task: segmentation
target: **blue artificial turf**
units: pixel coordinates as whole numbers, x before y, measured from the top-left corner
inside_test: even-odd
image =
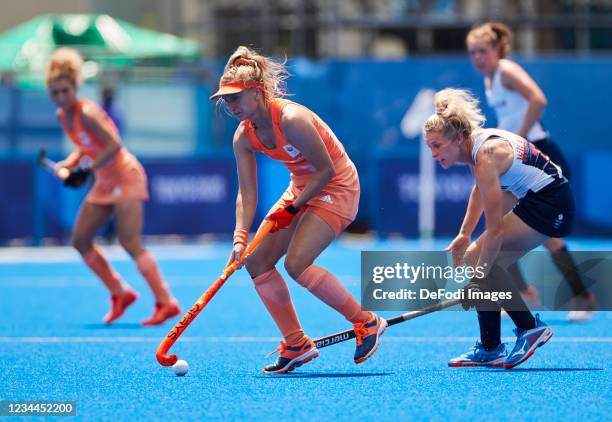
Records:
[[[191,369],[185,377],[176,377],[170,368],[161,367],[155,360],[155,349],[172,325],[142,329],[138,323],[152,312],[153,300],[132,262],[122,257],[112,260],[115,267],[141,294],[141,298],[116,325],[106,326],[100,323],[108,305],[105,290],[76,257],[59,262],[4,262],[0,267],[0,400],[76,400],[78,418],[90,420],[228,420],[322,420],[390,420],[471,419],[608,420],[612,402],[611,385],[612,353],[612,312],[598,312],[592,322],[584,324],[566,324],[564,312],[546,312],[542,318],[555,329],[555,337],[524,364],[512,370],[445,367],[448,359],[471,348],[478,331],[474,312],[437,312],[388,329],[378,353],[362,366],[352,363],[353,341],[322,349],[319,358],[286,376],[263,376],[259,370],[271,360],[264,355],[276,347],[279,335],[256,294],[245,271],[236,273],[184,334],[172,350],[188,361]],[[164,273],[185,311],[221,272],[229,245],[222,243],[200,257],[177,259],[177,255],[153,248]],[[289,280],[290,290],[304,329],[313,338],[348,328],[347,321]],[[359,291],[359,249],[396,249],[398,244],[390,242],[356,246],[337,241],[318,262],[340,277],[356,296]],[[512,324],[504,319],[502,335],[510,337]],[[597,247],[610,248],[611,244],[602,241]],[[52,256],[51,252],[40,250],[40,254]]]

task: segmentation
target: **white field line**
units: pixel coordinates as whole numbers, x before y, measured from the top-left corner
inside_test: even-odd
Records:
[[[131,343],[159,343],[163,337],[158,337],[0,337],[0,343],[8,344],[21,343]],[[447,337],[413,336],[409,337],[395,336],[385,336],[383,341],[398,343],[443,343],[470,342],[474,341],[475,337],[451,336]],[[181,337],[179,341],[184,342],[202,342],[225,343],[262,343],[275,342],[279,341],[279,337],[248,337]],[[612,337],[554,337],[553,342],[558,343],[612,343]],[[514,336],[501,339],[505,342],[511,342],[515,340]]]
[[[161,242],[152,241],[147,243],[147,247],[159,260],[199,260],[226,259],[229,252],[229,242],[210,239],[191,243],[182,243],[178,240]],[[358,260],[358,252],[362,250],[423,250],[439,250],[446,246],[451,239],[439,238],[435,240],[435,244],[424,247],[421,242],[401,238],[382,241],[376,238],[346,236],[342,236],[331,249],[326,252],[325,256],[330,257],[338,255],[346,258],[346,253],[355,254],[354,259]],[[0,248],[0,265],[7,264],[75,263],[81,262],[81,258],[74,248],[67,246],[47,246],[41,247],[14,246]],[[570,239],[568,243],[573,251],[603,251],[612,250],[612,242],[608,239]],[[101,246],[110,261],[130,261],[130,257],[117,243]]]
[[[28,275],[15,275],[0,280],[0,288],[15,289],[29,289],[34,288],[57,289],[91,287],[99,287],[101,284],[93,273],[79,275],[72,277],[65,275],[50,275],[52,276],[38,275],[34,276]],[[196,286],[201,289],[204,284],[213,282],[220,275],[222,270],[218,270],[218,273],[204,273],[201,275],[182,275],[179,277],[173,277],[171,273],[168,277],[173,286]],[[233,275],[231,285],[237,285],[241,287],[253,287],[253,282],[246,271],[241,273],[237,273]],[[353,287],[360,286],[360,277],[353,275],[348,275],[336,274],[342,280],[344,287]],[[169,271],[164,271],[165,275]]]
[[[0,337],[0,343],[158,343],[164,338],[160,336],[161,337]],[[191,337],[180,338],[180,341],[190,342],[199,341],[202,339]]]
[[[10,247],[0,248],[0,264],[34,264],[57,263],[78,263],[83,261],[77,251],[73,248],[68,246],[48,246],[46,247]],[[189,245],[153,245],[147,248],[159,259],[172,260],[206,260],[224,258],[229,252],[222,251],[212,243]],[[126,262],[131,260],[128,254],[118,245],[105,245],[101,247],[108,259],[114,262]]]

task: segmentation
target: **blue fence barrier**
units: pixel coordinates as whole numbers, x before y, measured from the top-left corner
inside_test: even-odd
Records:
[[[186,160],[166,161],[148,160],[143,163],[148,175],[150,198],[145,205],[145,234],[165,234],[196,235],[208,233],[227,234],[233,232],[236,188],[235,166],[231,159],[216,160]],[[19,238],[36,243],[44,238],[68,239],[82,202],[89,188],[73,189],[65,188],[59,180],[36,166],[32,161],[14,162],[0,162],[0,179],[6,181],[0,185],[0,200],[4,205],[0,211],[0,243]]]
[[[145,206],[145,234],[158,235],[168,234],[197,235],[208,233],[230,235],[234,229],[235,199],[237,188],[235,165],[232,159],[144,161],[149,183],[150,199]],[[16,238],[29,239],[34,242],[46,237],[68,239],[79,208],[87,192],[85,188],[77,190],[64,188],[59,181],[29,161],[0,162],[0,176],[5,182],[0,185],[0,200],[4,205],[0,212],[0,243]],[[365,181],[362,175],[362,197],[358,219],[381,235],[399,234],[412,237],[418,235],[418,198],[420,186],[418,160],[414,158],[378,157],[371,160],[370,179]],[[574,159],[576,165],[572,182],[578,207],[575,235],[610,235],[612,231],[610,216],[612,206],[609,183],[602,175],[612,161],[612,154],[586,155]],[[435,236],[453,236],[461,223],[473,180],[466,167],[446,170],[436,169],[436,187]],[[288,182],[286,168],[262,156],[258,161],[259,204],[254,228],[281,195]]]

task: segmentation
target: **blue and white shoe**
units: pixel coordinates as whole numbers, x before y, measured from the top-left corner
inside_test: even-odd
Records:
[[[448,363],[448,367],[472,367],[477,366],[498,367],[502,366],[508,355],[506,349],[505,344],[502,343],[495,349],[488,352],[478,340],[474,347],[469,351],[455,358],[451,359]]]
[[[375,353],[380,343],[380,337],[385,331],[388,325],[386,320],[378,316],[373,312],[369,312],[369,316],[367,320],[359,322],[353,324],[356,337],[356,347],[354,357],[354,362],[357,364],[363,363]]]
[[[510,369],[520,364],[529,358],[534,353],[535,349],[545,344],[553,335],[553,330],[540,320],[539,314],[536,314],[536,327],[530,330],[522,330],[517,327],[514,331],[517,336],[516,344],[508,357],[504,362],[503,365],[505,369]]]

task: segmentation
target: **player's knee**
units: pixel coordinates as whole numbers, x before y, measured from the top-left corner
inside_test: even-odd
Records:
[[[551,238],[545,242],[544,245],[549,251],[554,252],[559,251],[564,249],[565,245],[563,240],[559,238]]]
[[[82,255],[86,253],[88,251],[93,247],[93,243],[91,239],[77,236],[73,236],[71,240],[71,245]]]
[[[310,266],[313,262],[307,262],[299,257],[287,256],[284,263],[284,267],[288,274],[296,281],[300,275],[304,272],[306,268]]]
[[[244,260],[244,264],[247,270],[252,277],[260,274],[275,268],[280,258],[279,256],[264,253],[260,253],[256,250],[253,254],[250,255]]]
[[[270,260],[264,259],[259,258],[252,255],[247,257],[244,261],[244,265],[251,277],[255,277],[270,270],[270,269],[274,268],[275,264],[274,262],[270,262]]]
[[[478,249],[478,245],[477,241],[472,241],[474,242],[471,242],[466,251],[473,253],[474,252]]]
[[[247,257],[244,261],[244,265],[247,271],[251,276],[252,278],[259,274],[258,270],[257,272],[258,267],[256,262],[250,259],[250,257]]]
[[[135,257],[142,253],[143,249],[139,238],[133,239],[134,238],[126,239],[121,239],[120,237],[119,242],[121,245],[130,256]]]
[[[478,261],[479,255],[478,245],[475,241],[470,244],[466,250],[464,257],[464,261],[465,265],[471,266],[475,266]]]

